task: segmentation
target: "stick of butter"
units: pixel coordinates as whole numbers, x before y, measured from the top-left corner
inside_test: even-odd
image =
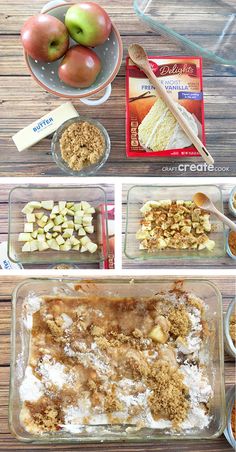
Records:
[[[20,152],[29,148],[40,141],[47,136],[53,133],[66,121],[75,117],[79,116],[77,111],[71,102],[67,102],[62,105],[54,110],[15,134],[12,138],[17,148]]]

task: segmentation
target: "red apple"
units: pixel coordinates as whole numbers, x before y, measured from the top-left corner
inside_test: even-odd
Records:
[[[105,10],[97,4],[92,2],[81,2],[70,7],[67,11],[65,18],[65,23],[69,31],[71,37],[77,42],[82,45],[90,47],[94,47],[104,43],[110,35],[112,26],[111,20]]]
[[[69,46],[69,34],[65,25],[59,20],[53,16],[45,14],[39,14],[31,17],[26,21],[21,31],[21,38],[24,49],[34,59],[47,62],[52,62],[62,57],[66,52]]]
[[[97,77],[101,70],[101,63],[100,59],[94,51],[88,48],[81,46],[77,45],[70,48],[61,62],[59,66],[58,73],[60,79],[66,84],[73,87],[78,88],[86,88],[92,85],[95,81]]]

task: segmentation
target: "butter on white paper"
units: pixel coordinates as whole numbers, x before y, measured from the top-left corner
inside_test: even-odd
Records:
[[[7,242],[3,242],[1,243],[0,244],[0,267],[4,270],[22,269],[23,268],[21,264],[11,262],[9,259],[7,252]]]
[[[14,135],[12,138],[19,152],[28,149],[32,146],[40,141],[47,136],[53,133],[66,121],[75,117],[79,115],[77,111],[71,102],[67,102],[62,105],[31,124]]]

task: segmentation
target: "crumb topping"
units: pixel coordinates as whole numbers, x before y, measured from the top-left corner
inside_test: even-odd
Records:
[[[29,364],[28,380],[22,383],[21,394],[23,403],[21,413],[21,422],[25,429],[38,434],[63,429],[67,431],[83,426],[96,424],[133,425],[137,428],[161,428],[165,425],[174,430],[180,430],[191,412],[192,406],[189,387],[182,369],[186,367],[199,366],[204,370],[204,364],[200,362],[198,352],[202,343],[202,322],[204,310],[204,303],[192,294],[171,291],[148,298],[95,298],[44,297],[39,308],[33,315]],[[208,423],[208,405],[210,394],[201,402],[202,418]],[[31,387],[37,384],[38,398],[31,399],[31,391],[27,391],[29,380]],[[189,346],[188,341],[195,343],[193,350],[182,351],[180,339],[184,341],[186,350]],[[204,385],[208,384],[206,372],[202,378]]]

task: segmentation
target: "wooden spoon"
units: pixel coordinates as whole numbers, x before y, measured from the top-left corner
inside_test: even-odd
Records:
[[[193,199],[194,203],[200,208],[212,213],[218,217],[222,222],[228,225],[230,229],[236,232],[236,224],[219,211],[208,197],[208,196],[203,193],[199,192],[199,193],[194,194]]]
[[[199,152],[207,164],[213,164],[214,160],[213,158],[204,145],[198,137],[191,128],[183,115],[167,92],[153,72],[150,66],[149,62],[148,57],[143,47],[137,44],[131,44],[128,49],[129,56],[136,66],[137,66],[145,73],[149,80],[156,89],[158,93],[161,98],[165,103],[174,116],[181,127],[185,133]]]

